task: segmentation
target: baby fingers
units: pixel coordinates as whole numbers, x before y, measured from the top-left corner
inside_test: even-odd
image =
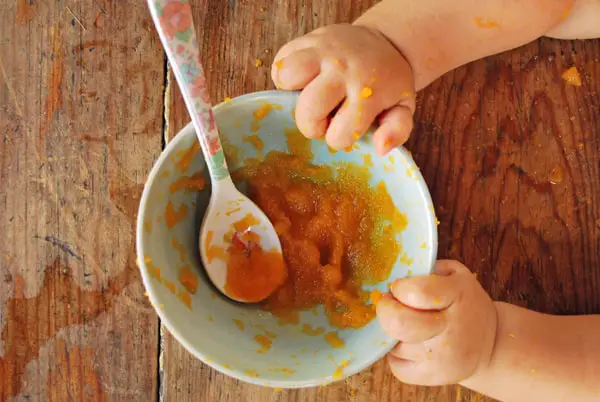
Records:
[[[403,342],[420,342],[428,340],[438,335],[443,332],[446,326],[446,322],[444,313],[435,311],[420,311],[409,307],[401,303],[390,295],[385,295],[377,305],[377,314],[380,324],[386,333]]]

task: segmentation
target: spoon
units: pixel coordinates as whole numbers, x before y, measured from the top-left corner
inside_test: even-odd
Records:
[[[208,169],[212,184],[212,194],[200,228],[199,247],[203,264],[210,279],[218,290],[231,299],[241,302],[258,302],[256,296],[250,297],[238,294],[228,287],[228,255],[230,247],[242,245],[251,248],[257,245],[263,250],[281,255],[281,244],[272,223],[259,207],[234,186],[224,155],[205,83],[205,75],[201,64],[190,4],[186,1],[160,0],[148,0],[150,11],[164,48],[180,88],[198,138]],[[244,237],[254,239],[253,241],[243,241]],[[252,276],[244,279],[252,282]],[[262,299],[268,296],[263,294]]]

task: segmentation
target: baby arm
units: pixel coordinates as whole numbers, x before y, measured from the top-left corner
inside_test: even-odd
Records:
[[[413,125],[412,118],[415,107],[415,91],[421,89],[446,72],[471,61],[525,44],[545,34],[568,16],[575,0],[431,0],[427,1],[383,0],[364,14],[353,25],[341,24],[320,28],[285,45],[276,56],[272,71],[273,80],[278,88],[290,90],[302,90],[296,109],[296,121],[301,132],[309,138],[325,138],[330,146],[339,149],[347,147],[362,136],[375,121],[380,125],[372,136],[376,151],[383,154],[407,140]]]
[[[354,23],[369,27],[378,31],[385,35],[407,59],[413,70],[416,89],[421,89],[443,74],[457,67],[478,59],[523,45],[542,36],[566,18],[575,0],[460,0],[448,1],[444,0],[426,1],[384,0],[369,10]]]
[[[561,39],[583,39],[600,38],[600,0],[577,0],[565,19],[545,35],[546,36]]]
[[[495,303],[498,319],[498,324],[494,349],[489,364],[462,384],[467,387],[507,402],[527,400],[552,401],[597,401],[600,395],[600,316],[554,316],[542,314],[505,303]]]
[[[384,296],[377,306],[377,315],[384,330],[399,341],[388,357],[390,368],[397,378],[408,383],[424,385],[441,385],[457,383],[503,401],[595,401],[600,393],[600,316],[552,316],[538,313],[503,303],[493,302],[467,268],[455,261],[441,261],[436,264],[435,274],[430,276],[401,279],[393,283],[390,295]]]

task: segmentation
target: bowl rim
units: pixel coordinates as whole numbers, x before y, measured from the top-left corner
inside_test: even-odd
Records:
[[[310,387],[324,385],[343,380],[368,368],[378,361],[391,351],[396,344],[392,341],[385,346],[373,347],[377,350],[370,358],[357,365],[352,369],[344,369],[341,377],[335,379],[331,376],[299,381],[285,380],[271,380],[249,376],[240,369],[229,368],[209,359],[189,342],[187,336],[180,332],[170,319],[166,311],[156,307],[158,303],[157,297],[152,289],[151,280],[144,258],[144,248],[143,244],[145,212],[149,201],[150,190],[159,173],[161,167],[181,141],[194,131],[191,121],[177,133],[166,146],[155,162],[145,182],[138,209],[136,228],[136,253],[143,284],[148,294],[150,301],[162,323],[175,338],[186,350],[203,363],[220,372],[233,378],[255,385],[289,389]],[[212,108],[216,117],[223,108],[233,107],[241,102],[266,100],[273,101],[284,98],[297,98],[300,92],[290,91],[268,90],[245,94],[220,103]],[[392,150],[388,155],[402,154],[409,164],[415,176],[420,195],[429,205],[433,206],[431,196],[425,181],[420,172],[409,151],[402,146]],[[429,273],[432,272],[437,257],[438,237],[435,213],[432,206],[427,216],[431,247],[429,266]]]

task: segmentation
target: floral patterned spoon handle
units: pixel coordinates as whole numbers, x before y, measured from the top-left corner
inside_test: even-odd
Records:
[[[188,0],[148,0],[150,11],[169,61],[181,90],[186,105],[189,112],[208,166],[210,174],[214,182],[222,180],[230,176],[224,156],[209,97],[203,68],[200,60],[196,35],[192,17],[191,7]]]
[[[211,281],[225,295],[240,302],[254,303],[266,299],[284,280],[284,265],[279,238],[271,222],[261,209],[247,197],[238,191],[232,181],[228,170],[205,85],[204,73],[199,58],[198,45],[192,19],[191,8],[187,0],[148,0],[150,11],[169,60],[174,71],[204,154],[212,181],[212,189],[210,201],[204,215],[199,238],[199,248],[204,267]],[[228,281],[229,272],[228,259],[221,251],[225,250],[229,251],[234,239],[241,239],[248,232],[253,232],[260,240],[255,244],[243,243],[249,253],[256,252],[256,245],[263,250],[275,253],[275,264],[257,267],[270,277],[276,272],[278,281],[273,281],[267,286],[263,283],[264,275],[244,278],[241,285],[239,278]],[[259,259],[249,258],[249,261],[263,261]]]

